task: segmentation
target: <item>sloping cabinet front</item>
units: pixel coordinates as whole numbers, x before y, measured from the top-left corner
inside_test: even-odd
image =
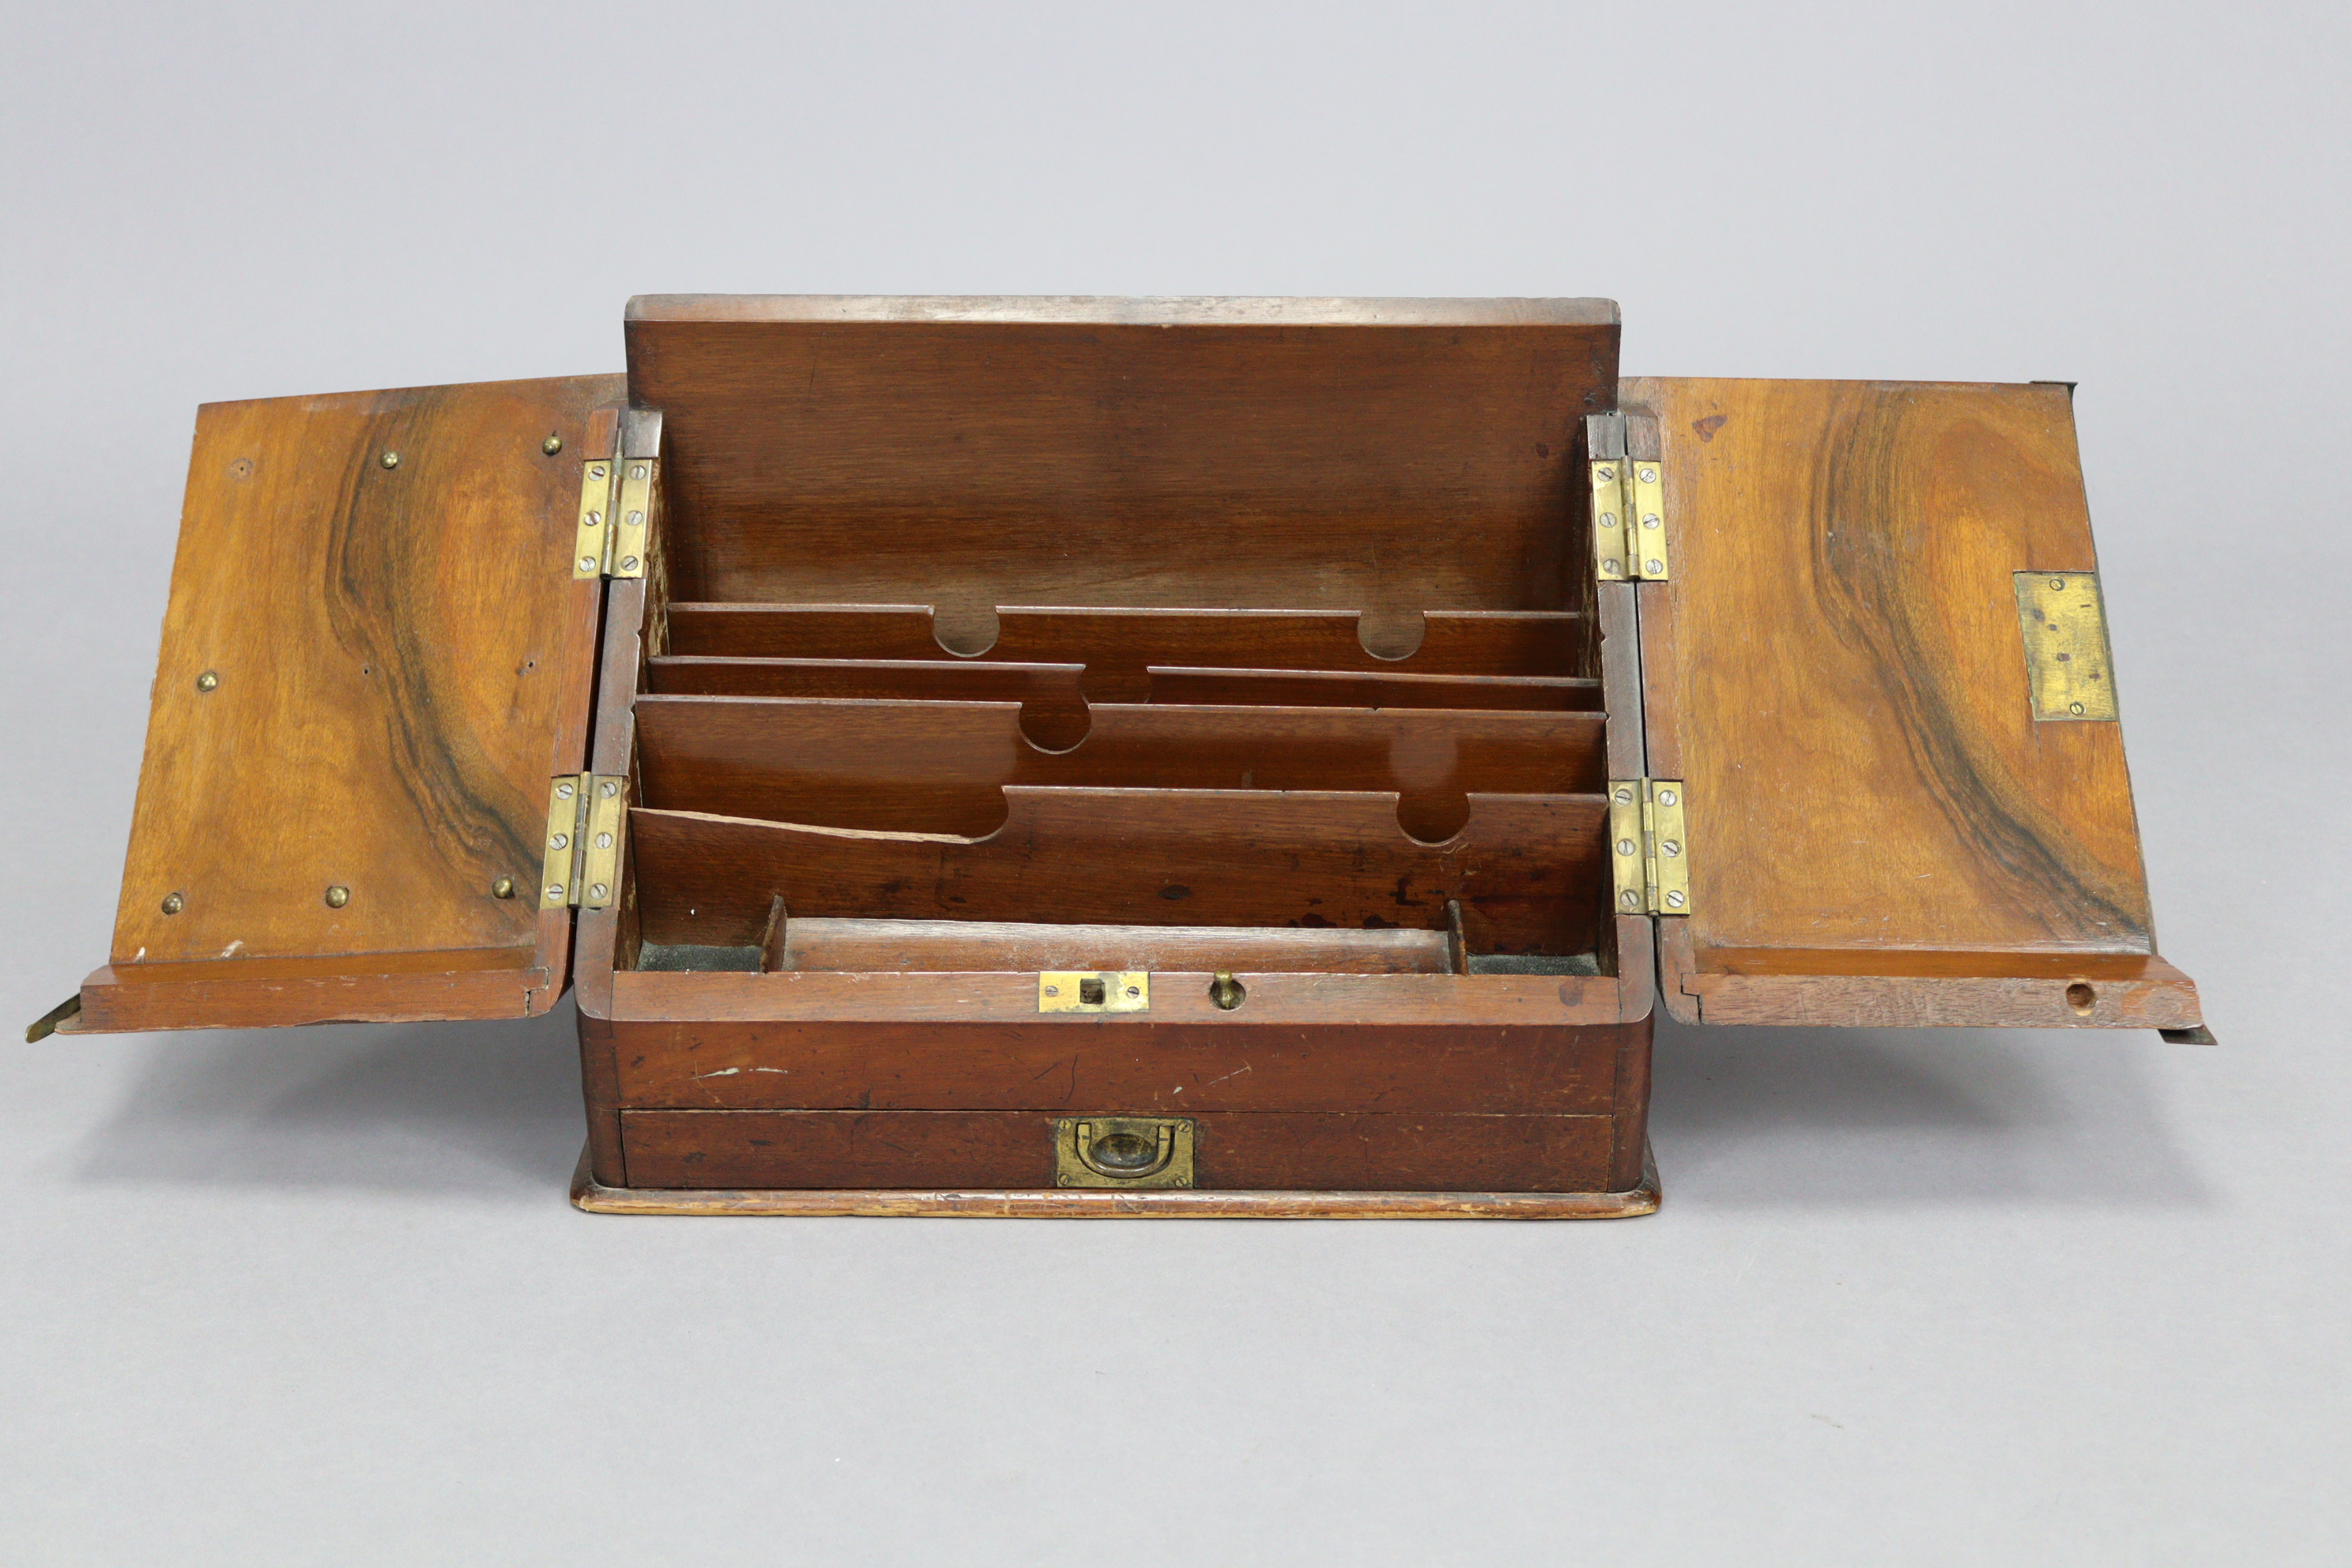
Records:
[[[593,411],[623,396],[618,375],[285,398],[208,405],[200,411],[112,952],[62,1027],[92,1031],[514,1016],[547,1011],[566,984],[572,912],[536,899],[551,776],[582,768],[603,583],[573,581],[568,563]]]
[[[1672,1016],[1698,1023],[2197,1028],[2202,1026],[2194,984],[2158,955],[2116,700],[2068,386],[1627,378],[1620,399],[1661,460],[1675,560],[1670,579],[1638,585],[1648,773],[1685,784],[1692,912],[1659,922],[1661,987]],[[2071,682],[2075,700],[2050,701],[2048,682]]]

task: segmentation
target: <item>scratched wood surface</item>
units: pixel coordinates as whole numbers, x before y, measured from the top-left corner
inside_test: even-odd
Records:
[[[1005,821],[1004,785],[1392,792],[1401,795],[1400,820],[1414,837],[1433,842],[1450,837],[1468,818],[1467,795],[1601,795],[1601,723],[1599,714],[1098,705],[1070,750],[1045,751],[1024,737],[1023,710],[1013,705],[647,695],[636,702],[642,804],[651,807],[868,829],[986,836]]]
[[[1606,301],[1518,301],[1507,311],[1442,301],[1383,310],[1343,301],[1250,313],[1129,301],[1114,312],[1061,301],[1000,301],[991,311],[863,311],[675,297],[633,301],[626,326],[632,397],[665,412],[679,598],[872,603],[1205,605],[1404,610],[1559,608],[1570,595],[1566,530],[1578,421],[1614,404],[1619,327]],[[1476,529],[1480,549],[1459,548],[1463,528]]]
[[[425,1016],[464,1016],[551,1005],[566,961],[569,917],[541,918],[534,899],[548,777],[583,754],[600,584],[572,583],[566,566],[590,413],[622,395],[621,379],[611,375],[208,405],[200,412],[110,965],[117,993],[134,987],[147,963],[217,960],[215,977],[200,983],[205,1023],[285,1022],[307,1005],[280,987],[241,1021],[234,1005],[240,960],[451,952],[445,973],[415,975]],[[404,967],[359,963],[368,1016],[401,1017]],[[530,965],[473,963],[467,950],[535,950],[557,984],[524,985]],[[117,1015],[167,1026],[157,994]],[[494,896],[499,877],[515,879],[517,897]]]
[[[1675,561],[1671,583],[1643,588],[1651,773],[1687,782],[1693,901],[1687,935],[1702,968],[1711,949],[1934,949],[2023,953],[2152,952],[2151,922],[2119,724],[2034,721],[2011,580],[2016,571],[2086,572],[2096,567],[2067,390],[2062,386],[1675,380],[1628,381],[1624,397],[1658,414]]]
[[[986,838],[852,830],[642,808],[630,813],[637,902],[647,940],[669,942],[757,942],[774,897],[809,916],[1022,920],[1083,923],[1437,928],[1450,899],[1460,901],[1474,952],[1502,953],[1593,952],[1603,900],[1605,801],[1592,796],[1475,795],[1464,831],[1443,844],[1418,843],[1399,827],[1394,795],[1241,790],[1200,791],[1007,786],[1005,824]]]

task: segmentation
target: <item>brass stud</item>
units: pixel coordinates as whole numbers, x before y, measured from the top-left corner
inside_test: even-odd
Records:
[[[383,468],[388,470],[396,468],[401,461],[397,451],[387,450],[383,453],[380,460]]]
[[[330,908],[341,909],[348,904],[350,898],[350,889],[342,885],[333,885],[325,889],[324,901]]]
[[[493,881],[491,891],[494,897],[500,900],[510,900],[515,896],[516,885],[512,878],[501,877]]]
[[[162,912],[168,917],[180,913],[184,909],[184,900],[183,895],[176,890],[166,895],[161,902]]]
[[[551,433],[542,442],[541,449],[545,456],[551,457],[559,455],[563,448],[563,442],[559,435]]]
[[[219,679],[215,671],[209,669],[201,673],[195,679],[195,687],[201,692],[208,693],[217,689],[219,682]]]

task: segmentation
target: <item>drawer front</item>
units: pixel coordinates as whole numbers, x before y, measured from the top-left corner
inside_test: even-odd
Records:
[[[629,1185],[655,1189],[1049,1189],[1055,1186],[1057,1124],[1078,1111],[638,1110],[620,1113]],[[1608,1115],[1226,1112],[1191,1117],[1195,1188],[1235,1191],[1499,1192],[1585,1193],[1610,1190],[1613,1130]]]

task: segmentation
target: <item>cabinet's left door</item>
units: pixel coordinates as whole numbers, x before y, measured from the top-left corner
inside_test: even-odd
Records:
[[[493,1017],[545,1012],[567,984],[572,910],[541,889],[551,779],[583,768],[603,582],[575,579],[571,562],[585,460],[606,455],[624,380],[617,374],[216,404],[200,409],[112,951],[59,1029],[89,1031]]]

